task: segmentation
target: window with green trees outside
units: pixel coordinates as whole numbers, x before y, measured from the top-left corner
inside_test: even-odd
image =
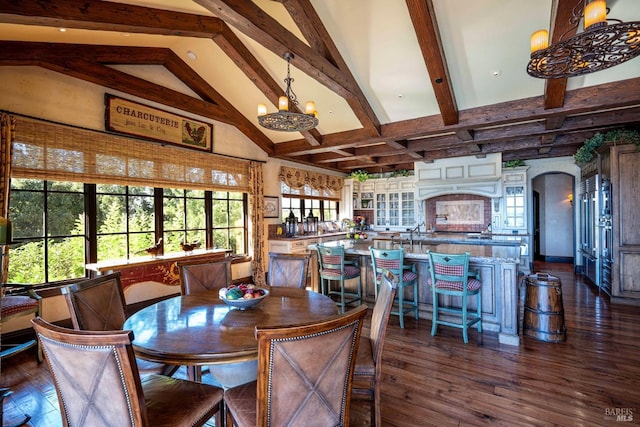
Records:
[[[181,251],[180,242],[199,242],[201,248],[218,248],[231,249],[234,254],[247,254],[247,225],[248,195],[240,192],[223,192],[99,184],[89,184],[12,178],[9,205],[9,216],[13,228],[8,281],[12,283],[47,283],[85,277],[85,263],[147,255],[145,250],[163,237],[164,253]]]

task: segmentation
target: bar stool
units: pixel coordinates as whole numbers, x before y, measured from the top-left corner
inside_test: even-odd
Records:
[[[412,312],[416,320],[418,319],[418,276],[414,264],[408,265],[403,265],[404,257],[404,249],[377,249],[369,247],[375,279],[375,295],[377,300],[377,294],[382,278],[382,269],[390,270],[399,280],[397,287],[397,292],[394,305],[398,306],[398,310],[392,310],[391,314],[398,315],[401,328],[404,328],[404,315]],[[405,288],[413,287],[412,299],[405,299]]]
[[[446,254],[429,251],[430,271],[431,276],[429,283],[432,289],[433,301],[432,329],[431,335],[436,336],[438,324],[450,326],[463,329],[463,342],[468,344],[468,328],[477,323],[478,334],[482,333],[481,281],[477,272],[469,272],[469,251],[462,254]],[[438,295],[447,295],[462,298],[461,307],[440,307]],[[461,317],[461,323],[439,319],[440,313],[454,314]],[[468,296],[477,295],[476,311],[470,311],[467,306]]]
[[[321,285],[321,292],[330,297],[334,296],[338,298],[337,305],[341,307],[341,312],[345,314],[345,306],[358,302],[359,306],[362,302],[361,277],[361,272],[357,260],[345,260],[344,246],[327,246],[318,244],[316,248],[318,254],[319,274]],[[355,291],[345,289],[345,281],[357,278],[357,287]],[[336,281],[340,283],[339,289],[335,290],[331,288],[331,281]]]

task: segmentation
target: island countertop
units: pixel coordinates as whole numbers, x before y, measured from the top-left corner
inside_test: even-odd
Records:
[[[470,253],[470,268],[480,274],[482,286],[482,325],[484,330],[498,333],[498,340],[501,344],[519,345],[518,324],[518,289],[517,285],[521,243],[519,239],[504,241],[477,239],[430,239],[414,241],[412,246],[404,239],[401,244],[398,240],[375,238],[371,239],[345,239],[323,243],[327,246],[344,246],[346,255],[358,258],[361,271],[360,279],[365,301],[375,301],[376,291],[375,276],[372,269],[369,247],[384,249],[392,249],[405,248],[404,263],[413,265],[418,275],[418,294],[419,318],[432,318],[432,292],[429,285],[430,267],[428,251],[447,253]],[[311,244],[306,247],[312,252],[312,271],[317,271],[317,259],[316,244]],[[451,298],[447,303],[458,307],[461,301]],[[354,290],[357,283],[345,282],[345,286]],[[410,298],[411,290],[406,290],[406,298]],[[319,277],[314,280],[319,284]]]
[[[520,241],[448,240],[429,239],[417,244],[410,245],[406,243],[402,244],[385,239],[375,239],[369,240],[346,239],[323,243],[328,246],[344,246],[346,253],[357,255],[370,256],[369,247],[380,249],[392,249],[405,248],[405,259],[428,260],[428,251],[443,253],[470,253],[470,261],[485,262],[512,262],[516,264],[520,262]],[[311,244],[307,248],[314,251],[317,245]]]

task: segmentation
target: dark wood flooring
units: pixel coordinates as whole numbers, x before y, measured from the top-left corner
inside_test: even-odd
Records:
[[[610,304],[608,296],[598,294],[597,289],[574,276],[571,264],[536,264],[534,271],[546,271],[559,278],[562,284],[567,341],[563,343],[551,343],[524,337],[519,347],[500,345],[495,334],[485,332],[480,343],[476,330],[470,331],[470,344],[463,344],[460,330],[440,326],[437,337],[430,336],[431,321],[406,319],[405,329],[400,329],[397,317],[392,317],[384,350],[382,413],[384,426],[515,425],[565,426],[582,425],[591,426],[616,425],[630,416],[634,425],[640,421],[640,307]],[[56,394],[45,365],[36,365],[34,354],[24,353],[3,362],[1,386],[13,389],[15,393],[4,401],[4,426],[24,413],[32,414],[31,426],[61,426]],[[353,402],[352,425],[361,426],[370,424],[368,402]]]

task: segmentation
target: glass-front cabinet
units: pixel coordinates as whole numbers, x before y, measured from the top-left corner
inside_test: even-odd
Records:
[[[345,179],[344,200],[349,202],[342,204],[347,206],[341,207],[341,217],[351,218],[354,209],[373,209],[374,217],[372,224],[376,230],[390,229],[396,231],[403,231],[408,228],[413,228],[416,224],[415,182],[413,177],[383,178],[370,179],[365,182],[359,182],[349,179]]]
[[[503,186],[504,208],[503,214],[504,218],[503,228],[507,230],[527,230],[527,225],[526,182],[527,184],[526,172],[527,168],[514,168],[511,170],[503,169]]]
[[[505,214],[505,226],[508,228],[523,228],[526,226],[525,219],[525,201],[524,186],[509,186],[505,188],[505,203],[506,207]]]
[[[401,179],[381,179],[376,181],[375,192],[376,201],[375,212],[375,224],[378,229],[383,229],[402,230],[412,227],[416,224],[415,211],[415,207],[414,184],[413,180]]]

